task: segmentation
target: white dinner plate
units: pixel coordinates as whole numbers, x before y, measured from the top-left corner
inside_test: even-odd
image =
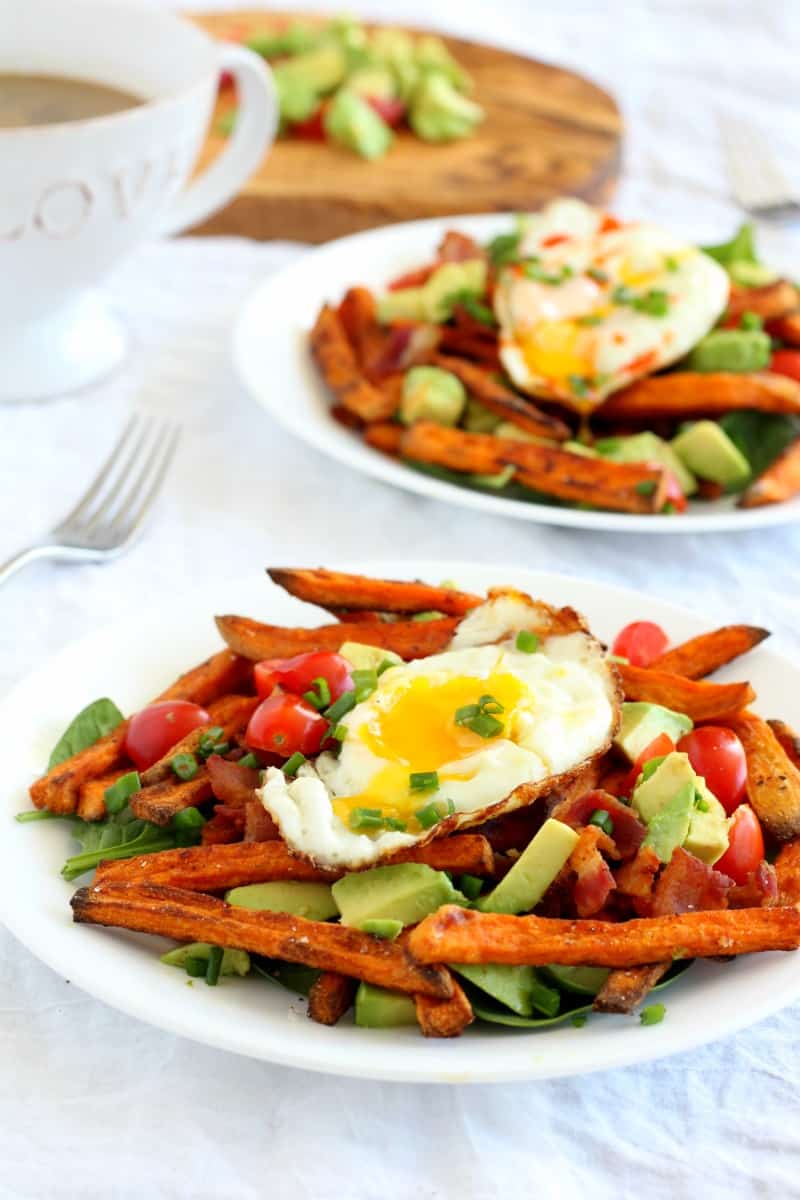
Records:
[[[306,253],[283,270],[270,276],[249,298],[235,325],[233,345],[235,366],[246,387],[269,414],[294,435],[353,469],[413,492],[503,516],[586,529],[662,533],[720,532],[770,526],[800,519],[800,497],[785,503],[751,509],[737,509],[733,497],[714,502],[690,502],[687,513],[676,515],[645,515],[592,511],[509,499],[478,492],[421,473],[367,446],[358,434],[341,426],[330,414],[330,397],[310,359],[307,336],[324,301],[338,302],[350,285],[362,284],[380,292],[395,276],[430,259],[441,236],[449,228],[457,228],[483,241],[510,228],[512,216],[483,215],[417,221],[387,226],[334,241]]]
[[[800,960],[791,954],[754,955],[728,963],[697,963],[662,995],[668,1014],[661,1025],[642,1027],[637,1016],[590,1016],[587,1026],[528,1031],[478,1024],[453,1041],[425,1040],[415,1029],[371,1030],[357,1028],[348,1015],[334,1029],[315,1024],[306,1018],[304,1002],[261,978],[227,979],[214,989],[198,981],[189,989],[185,973],[159,963],[165,940],[71,923],[69,899],[77,884],[67,884],[58,873],[73,844],[61,822],[15,823],[11,815],[28,806],[26,786],[40,772],[56,739],[79,708],[100,695],[110,695],[125,712],[137,709],[183,671],[219,647],[211,615],[236,611],[274,623],[313,624],[321,620],[319,611],[289,597],[260,573],[177,602],[173,607],[108,627],[65,649],[18,686],[0,705],[0,725],[4,734],[3,835],[0,839],[0,912],[9,929],[40,959],[84,990],[133,1017],[197,1041],[259,1059],[341,1075],[421,1082],[503,1081],[566,1076],[643,1061],[695,1047],[755,1022],[800,996]],[[493,585],[512,584],[555,604],[572,604],[585,613],[598,636],[608,641],[623,624],[643,616],[661,623],[676,641],[699,632],[705,624],[689,611],[632,591],[541,572],[453,563],[364,563],[350,569],[388,577],[450,578],[477,593]],[[724,676],[749,678],[759,693],[758,710],[800,725],[800,671],[762,645]]]

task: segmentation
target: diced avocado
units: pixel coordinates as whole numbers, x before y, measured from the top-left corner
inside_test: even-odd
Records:
[[[403,659],[395,652],[377,647],[356,642],[345,642],[340,647],[338,653],[347,660],[355,669],[364,670],[378,669],[385,661],[394,665],[403,663]]]
[[[597,453],[593,448],[582,443],[576,440],[568,440],[563,443],[563,449],[575,454],[581,455],[585,457],[598,457]]]
[[[694,784],[683,784],[649,820],[643,846],[652,848],[663,863],[669,862],[675,849],[684,844],[688,834],[694,797]]]
[[[520,1016],[530,1016],[535,1009],[548,1015],[555,1015],[560,1006],[559,994],[540,980],[535,969],[529,966],[515,966],[492,964],[451,964],[453,970]]]
[[[337,92],[325,114],[324,121],[325,129],[331,140],[369,160],[377,159],[387,152],[393,141],[392,131],[366,100],[349,88],[343,87]]]
[[[337,916],[339,911],[332,895],[331,887],[327,884],[292,881],[276,881],[235,887],[227,892],[225,898],[229,904],[249,909],[288,913],[313,920],[325,921]]]
[[[614,745],[634,764],[644,750],[661,734],[666,734],[675,742],[693,729],[693,721],[687,716],[656,704],[640,702],[623,702],[620,727],[614,739]]]
[[[378,317],[383,324],[404,320],[439,323],[447,320],[452,314],[454,299],[459,293],[468,292],[477,296],[482,295],[486,287],[487,271],[486,261],[479,259],[446,263],[437,268],[423,286],[387,292],[378,299]]]
[[[470,432],[481,433],[492,433],[501,423],[501,418],[486,408],[479,402],[469,397],[463,417],[462,422],[463,428]]]
[[[404,375],[399,413],[401,421],[408,426],[418,421],[425,420],[452,427],[456,425],[460,419],[466,404],[466,391],[460,379],[450,372],[437,367],[420,365],[409,368]]]
[[[578,835],[572,828],[557,820],[550,818],[543,825],[505,876],[490,893],[477,901],[477,906],[481,911],[511,914],[529,912],[537,905],[568,859],[578,839]]]
[[[434,70],[441,72],[446,76],[452,85],[460,91],[469,91],[472,87],[472,80],[449,51],[444,41],[439,36],[427,35],[419,38],[414,48],[414,61],[423,71]]]
[[[326,39],[314,48],[305,53],[297,55],[283,63],[279,64],[277,69],[297,80],[303,80],[316,90],[317,94],[323,94],[331,91],[343,82],[347,69],[347,59],[342,46],[332,39]]]
[[[397,97],[397,87],[393,73],[389,69],[378,66],[360,68],[349,76],[347,82],[347,87],[362,97],[382,99],[393,99]]]
[[[528,442],[534,442],[542,444],[545,440],[516,425],[511,422],[503,421],[498,425],[494,431],[495,435],[507,439]]]
[[[333,897],[341,914],[342,924],[359,928],[368,920],[385,919],[401,920],[404,925],[414,924],[443,905],[451,903],[466,904],[466,898],[455,888],[447,875],[424,864],[405,863],[375,868],[346,876],[332,884]]]
[[[768,366],[771,355],[771,338],[761,330],[719,329],[708,333],[693,347],[686,360],[687,369],[699,372],[731,372],[744,373],[762,370]]]
[[[691,784],[693,801],[697,778],[692,768],[687,754],[677,751],[666,755],[655,771],[649,777],[638,784],[634,790],[631,800],[632,806],[646,824],[650,823],[655,815],[686,785]]]
[[[425,141],[436,142],[456,140],[469,136],[484,117],[484,110],[477,104],[463,95],[443,72],[435,70],[423,74],[411,97],[409,111],[409,123],[416,134]]]
[[[361,927],[361,931],[386,940],[392,941],[396,939],[402,931],[403,925],[401,921],[397,920],[383,918],[385,919],[373,919],[365,921]]]
[[[402,29],[390,27],[382,27],[374,30],[370,38],[370,47],[374,55],[381,60],[394,66],[399,62],[408,63],[414,61],[414,41],[410,34]]]
[[[177,947],[161,956],[161,962],[179,967],[185,968],[187,958],[197,958],[207,961],[210,955],[211,944],[195,942]],[[223,952],[220,974],[245,976],[249,973],[251,964],[248,952],[243,950],[226,948]]]
[[[494,474],[469,473],[464,477],[480,487],[495,489],[499,490],[507,486],[514,476],[516,471],[515,466],[508,465],[500,471]]]
[[[749,462],[717,422],[701,419],[673,438],[671,445],[674,451],[685,464],[700,477],[717,483],[727,488],[734,489],[744,486],[750,478],[751,472]]]
[[[727,271],[734,283],[742,287],[751,288],[765,286],[775,281],[778,277],[778,272],[764,264],[750,262],[742,260],[736,260],[727,265]]]
[[[300,22],[293,22],[289,27],[279,33],[257,32],[250,36],[243,45],[267,59],[302,54],[310,50],[320,41],[320,30]]]
[[[381,988],[362,981],[359,985],[355,1000],[355,1024],[361,1027],[376,1028],[391,1028],[416,1024],[416,1012],[414,1002],[410,995]]]
[[[280,117],[283,122],[294,123],[305,121],[315,112],[319,103],[319,94],[314,86],[302,77],[296,77],[290,72],[279,65],[274,68],[273,73],[278,99]]]
[[[604,985],[610,972],[607,967],[581,966],[565,966],[557,964],[549,964],[541,969],[542,973],[551,978],[563,989],[575,993],[595,996]]]
[[[662,465],[671,471],[676,478],[684,494],[688,496],[697,491],[697,482],[694,476],[675,453],[669,443],[650,431],[646,431],[638,434],[603,439],[595,443],[596,452],[612,461],[629,463],[638,462],[654,462]]]
[[[708,788],[703,779],[699,779],[690,820],[689,831],[683,843],[685,849],[709,865],[713,865],[727,850],[729,842],[728,832],[729,824],[724,808]]]

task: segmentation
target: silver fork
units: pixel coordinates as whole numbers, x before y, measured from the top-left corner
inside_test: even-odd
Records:
[[[800,199],[793,189],[790,182],[778,166],[775,157],[764,147],[764,135],[755,126],[738,118],[734,120],[720,115],[718,121],[730,184],[734,196],[743,209],[758,218],[768,221],[788,221],[800,218]]]
[[[0,567],[0,584],[27,563],[39,558],[53,558],[72,562],[101,561],[109,560],[121,554],[132,542],[141,529],[165,478],[180,436],[180,429],[177,425],[152,417],[133,415],[110,455],[84,494],[67,516],[39,541],[18,553]]]

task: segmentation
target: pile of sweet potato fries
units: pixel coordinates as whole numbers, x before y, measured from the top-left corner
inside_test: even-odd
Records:
[[[285,628],[230,614],[216,619],[227,647],[165,689],[161,697],[191,699],[206,705],[232,748],[203,762],[195,778],[182,782],[167,766],[177,751],[192,751],[202,730],[191,734],[141,776],[142,788],[130,801],[134,814],[165,826],[180,809],[201,806],[208,815],[200,845],[101,863],[92,882],[71,898],[75,920],[243,950],[320,970],[310,996],[310,1016],[332,1025],[349,1009],[358,980],[413,996],[420,1030],[428,1036],[456,1036],[474,1019],[470,999],[446,964],[476,963],[593,965],[613,968],[593,1007],[602,1011],[631,1012],[677,959],[796,949],[800,941],[800,739],[781,721],[766,722],[749,709],[756,696],[749,682],[717,683],[705,678],[761,641],[766,631],[743,625],[720,628],[674,647],[651,668],[618,667],[625,698],[650,701],[737,731],[747,755],[747,797],[776,853],[773,866],[764,862],[747,884],[737,886],[681,849],[665,867],[641,843],[643,832],[632,810],[618,798],[625,767],[612,751],[590,764],[567,789],[467,832],[443,836],[393,858],[491,881],[500,879],[550,814],[579,831],[579,838],[568,864],[532,915],[497,915],[451,906],[440,908],[393,942],[334,923],[231,906],[218,897],[231,887],[280,880],[331,882],[342,875],[289,851],[256,794],[260,771],[240,764],[247,721],[258,701],[253,688],[253,663],[313,649],[334,649],[356,640],[414,659],[445,650],[460,618],[482,599],[455,589],[358,577],[325,570],[270,570],[271,578],[294,596],[328,610],[336,619],[317,628]],[[124,757],[125,723],[36,781],[29,791],[36,807],[102,820],[105,789],[132,766]],[[612,838],[587,819],[599,805],[618,817]],[[426,621],[412,620],[420,612],[440,614]]]
[[[770,371],[704,373],[680,368],[643,378],[610,396],[592,415],[590,424],[578,424],[574,412],[519,393],[502,373],[497,328],[475,317],[463,304],[455,304],[451,317],[442,324],[402,322],[380,324],[376,296],[365,287],[351,287],[338,305],[324,304],[310,333],[310,352],[332,399],[332,417],[361,435],[369,446],[396,459],[462,480],[507,478],[530,498],[638,514],[669,512],[673,500],[665,467],[657,463],[623,462],[577,453],[563,444],[579,435],[590,446],[595,432],[605,438],[648,428],[670,438],[688,418],[717,418],[743,410],[800,417],[800,380]],[[470,398],[500,419],[539,440],[528,441],[421,420],[406,426],[398,420],[404,372],[416,365],[438,366],[460,378]],[[758,287],[733,286],[726,323],[737,321],[743,312],[761,318],[771,336],[787,347],[800,347],[800,290],[786,279]],[[782,502],[800,492],[800,433],[754,478],[739,497],[738,507],[749,508]],[[444,263],[486,257],[485,247],[453,230],[444,236],[434,264],[408,276],[420,275]],[[715,500],[725,494],[721,485],[707,480],[700,483],[698,499]],[[482,307],[491,314],[494,275],[490,264]],[[493,494],[503,494],[505,485],[493,485]]]

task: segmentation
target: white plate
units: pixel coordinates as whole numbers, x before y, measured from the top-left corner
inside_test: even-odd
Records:
[[[50,748],[75,712],[96,696],[110,694],[124,711],[139,707],[182,671],[214,650],[217,642],[211,619],[213,612],[237,611],[274,622],[313,624],[319,613],[278,590],[262,573],[194,596],[192,602],[105,629],[66,649],[21,684],[0,704],[0,726],[4,734],[3,836],[0,840],[0,911],[7,926],[35,955],[81,988],[126,1013],[174,1033],[255,1058],[342,1075],[420,1082],[502,1081],[565,1076],[642,1061],[691,1048],[748,1025],[800,997],[800,960],[789,954],[754,956],[729,964],[697,963],[664,996],[669,1013],[661,1025],[643,1028],[635,1017],[592,1017],[582,1030],[567,1026],[536,1032],[477,1025],[456,1041],[424,1040],[415,1029],[385,1031],[356,1029],[349,1016],[333,1029],[309,1022],[303,1004],[281,988],[257,979],[227,979],[215,989],[196,982],[190,989],[184,973],[160,964],[157,954],[168,944],[157,939],[72,924],[68,901],[74,887],[58,875],[70,846],[69,831],[58,822],[18,824],[11,815],[27,806],[26,787],[41,769]],[[690,612],[631,591],[540,572],[445,563],[377,563],[351,568],[390,577],[452,578],[474,592],[502,583],[516,585],[555,604],[573,604],[586,613],[599,637],[609,640],[624,623],[643,616],[661,622],[677,641],[698,632],[704,623]],[[797,668],[761,646],[748,657],[746,667],[728,668],[728,678],[746,673],[758,691],[760,711],[800,724],[800,676]]]
[[[338,302],[348,287],[360,283],[380,292],[391,278],[429,259],[446,228],[457,228],[483,241],[509,228],[511,216],[480,215],[416,221],[385,227],[340,239],[308,252],[279,273],[273,274],[251,295],[239,317],[234,332],[234,363],[245,385],[266,411],[291,433],[348,466],[406,490],[503,516],[586,529],[657,533],[690,533],[753,529],[800,519],[800,498],[781,504],[746,510],[736,508],[733,497],[714,502],[690,502],[688,512],[674,516],[594,512],[495,497],[429,477],[371,448],[355,433],[344,428],[330,416],[330,398],[309,358],[307,335],[324,301]]]

